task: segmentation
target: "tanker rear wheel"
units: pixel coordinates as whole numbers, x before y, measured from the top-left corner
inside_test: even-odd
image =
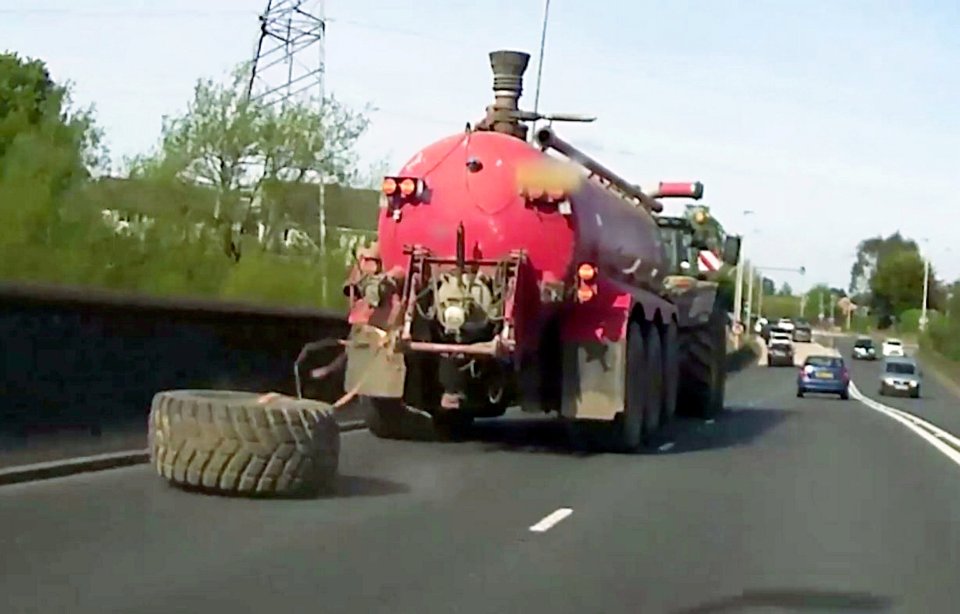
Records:
[[[430,429],[430,420],[429,415],[424,415],[405,404],[401,398],[361,397],[368,403],[367,427],[377,437],[383,439],[408,440],[423,439]]]
[[[389,398],[365,397],[370,405],[367,420],[368,429],[377,437],[383,439],[430,441],[456,441],[464,439],[468,434],[473,421],[473,416],[459,411],[451,412],[441,411],[432,415],[407,404],[401,399]]]
[[[678,411],[684,415],[703,418],[713,416],[723,410],[725,387],[726,332],[725,327],[725,315],[719,301],[715,301],[710,318],[706,324],[680,331],[680,379]]]
[[[669,321],[662,330],[663,338],[663,399],[662,421],[664,425],[673,421],[677,408],[680,371],[679,358],[679,345],[677,325],[674,321]]]
[[[640,401],[643,406],[643,436],[645,441],[649,441],[656,433],[664,422],[663,412],[664,374],[664,354],[661,339],[661,333],[658,327],[649,324],[645,340],[646,344],[646,351],[643,371],[634,375],[635,378],[645,380],[644,390]]]

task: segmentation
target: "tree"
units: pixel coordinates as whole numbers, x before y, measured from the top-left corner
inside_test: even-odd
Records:
[[[761,288],[764,295],[769,296],[776,294],[776,288],[774,280],[766,277],[762,277]]]
[[[288,228],[315,228],[316,212],[307,213],[284,206],[284,200],[267,198],[268,185],[282,183],[297,184],[327,182],[346,183],[355,178],[355,143],[369,125],[363,113],[351,111],[332,97],[320,102],[314,99],[288,101],[280,106],[266,104],[246,95],[249,65],[242,65],[233,71],[232,81],[222,85],[209,79],[199,81],[186,112],[178,116],[164,119],[159,152],[131,161],[131,176],[175,179],[212,188],[216,194],[213,211],[207,213],[209,219],[228,237],[229,227],[240,223],[248,227],[261,224],[265,227],[264,248],[274,248]]]
[[[18,268],[25,265],[15,263],[25,255],[17,251],[24,245],[53,245],[67,240],[64,234],[71,227],[67,220],[78,213],[66,205],[63,195],[106,166],[106,151],[101,144],[101,133],[94,123],[92,109],[74,109],[70,97],[70,87],[55,83],[42,61],[6,53],[0,55],[0,208],[4,221],[0,231],[0,260],[8,267]]]
[[[782,296],[792,296],[793,294],[792,287],[785,281],[781,286],[779,293]]]
[[[870,279],[870,286],[876,306],[882,314],[897,316],[908,309],[919,307],[922,302],[924,270],[924,261],[916,250],[904,249],[883,256],[879,261]]]
[[[852,296],[863,300],[863,296],[870,293],[870,279],[874,273],[880,260],[887,255],[904,250],[918,251],[918,245],[913,241],[903,237],[899,231],[885,238],[878,236],[862,240],[857,246],[857,258],[851,269],[851,278],[849,290]]]

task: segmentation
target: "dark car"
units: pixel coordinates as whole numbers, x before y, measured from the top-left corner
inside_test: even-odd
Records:
[[[807,324],[796,323],[793,333],[793,342],[803,342],[808,343],[812,342],[812,328]]]
[[[852,358],[856,360],[877,360],[877,349],[872,339],[868,337],[860,337],[855,342],[853,347]]]
[[[839,394],[840,398],[845,400],[849,398],[849,391],[850,377],[842,357],[826,355],[811,355],[804,362],[798,374],[797,381],[797,396],[802,397],[807,393]]]

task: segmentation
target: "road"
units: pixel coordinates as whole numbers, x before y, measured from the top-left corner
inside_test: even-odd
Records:
[[[780,605],[783,611],[876,612],[953,612],[960,601],[956,572],[960,557],[960,468],[898,422],[853,400],[795,397],[794,369],[749,368],[728,382],[728,412],[714,422],[684,422],[670,433],[661,450],[638,456],[572,454],[555,422],[514,417],[482,425],[473,441],[453,444],[379,441],[363,430],[344,435],[340,484],[336,496],[309,501],[256,501],[197,495],[166,486],[145,466],[0,488],[0,588],[6,612],[134,613],[207,612],[574,612],[739,612]],[[548,516],[555,524],[541,533],[529,529]],[[855,377],[867,377],[870,366],[857,366]]]
[[[836,347],[841,352],[849,366],[851,375],[863,394],[886,405],[911,413],[940,427],[956,435],[960,435],[960,399],[957,394],[947,388],[929,369],[925,370],[923,382],[921,386],[921,398],[917,399],[879,395],[880,360],[874,361],[856,361],[851,359],[852,343],[850,339],[838,340]]]

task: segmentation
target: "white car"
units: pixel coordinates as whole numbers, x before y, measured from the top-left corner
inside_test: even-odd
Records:
[[[789,318],[781,318],[775,326],[788,332],[791,333],[794,331],[795,327],[794,322]]]
[[[901,340],[893,338],[888,338],[883,343],[881,352],[883,357],[893,356],[897,356],[901,357],[905,356],[903,345]]]

